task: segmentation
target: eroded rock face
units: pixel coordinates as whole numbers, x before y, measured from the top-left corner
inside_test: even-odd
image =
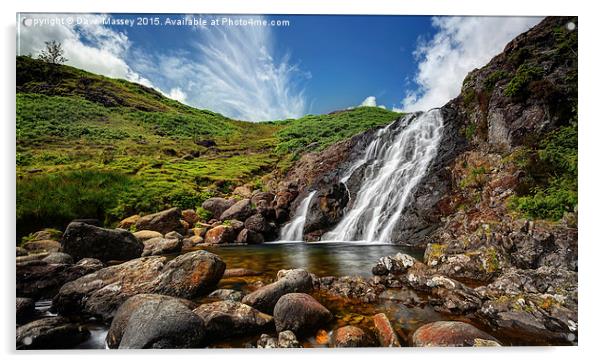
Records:
[[[81,259],[76,265],[60,263],[56,264],[38,260],[18,263],[16,267],[16,286],[17,296],[36,298],[44,298],[53,297],[63,284],[99,270],[105,266],[101,261],[94,259]]]
[[[430,323],[422,326],[415,331],[412,337],[412,342],[415,347],[450,347],[475,346],[475,339],[487,340],[499,343],[494,337],[467,323],[454,321],[437,321],[439,322]]]
[[[149,294],[140,294],[132,297],[123,303],[116,313],[106,338],[107,344],[110,348],[129,349],[170,349],[201,347],[205,336],[204,324],[199,317],[192,312],[193,303],[186,300],[163,295]]]
[[[268,329],[273,323],[272,317],[242,303],[234,301],[219,301],[214,303],[204,304],[194,309],[194,313],[198,315],[204,324],[207,337],[212,340],[225,338],[238,335],[252,335]]]
[[[274,319],[277,332],[289,330],[298,336],[302,336],[312,334],[320,327],[328,323],[333,317],[329,310],[324,307],[310,295],[303,293],[289,293],[281,297],[274,308]]]
[[[361,328],[349,325],[337,329],[333,334],[333,341],[332,343],[333,347],[341,348],[350,347],[360,347],[367,346],[369,340],[365,332]]]
[[[172,208],[159,212],[141,217],[135,222],[136,230],[148,230],[160,232],[164,235],[172,231],[175,231],[181,234],[185,233],[180,222],[181,217],[181,210],[178,208]]]
[[[66,319],[61,317],[48,317],[28,323],[17,328],[16,333],[16,350],[51,349],[62,349],[71,348],[89,338],[90,332],[82,326],[77,324],[71,323]]]
[[[95,258],[105,262],[112,260],[122,261],[140,257],[144,246],[133,234],[127,231],[119,229],[114,230],[102,228],[79,222],[71,222],[67,228],[61,241],[62,251],[70,255],[76,260],[84,258]]]
[[[281,297],[286,294],[296,292],[310,292],[313,288],[313,283],[311,275],[307,271],[300,269],[291,270],[275,282],[262,287],[255,291],[245,296],[242,301],[243,303],[251,306],[267,314],[272,314],[274,307]]]
[[[168,262],[165,257],[154,256],[141,258],[117,265],[108,267],[65,284],[53,300],[53,305],[60,313],[67,314],[83,313],[102,317],[104,319],[109,319],[113,317],[117,309],[129,298],[137,294],[152,293],[184,298],[191,298],[207,292],[216,285],[221,278],[225,269],[225,264],[217,255],[204,251],[194,251],[179,256]]]

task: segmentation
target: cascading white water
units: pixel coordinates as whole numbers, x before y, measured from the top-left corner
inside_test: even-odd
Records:
[[[317,191],[313,191],[308,194],[306,198],[301,201],[295,212],[295,216],[293,220],[284,226],[281,231],[280,240],[287,241],[303,241],[303,231],[306,219],[306,216],[309,209],[310,203],[316,192]]]
[[[443,118],[439,108],[424,113],[407,115],[395,128],[391,125],[378,131],[361,159],[357,161],[341,179],[344,184],[358,168],[366,164],[361,185],[355,200],[351,201],[352,205],[335,229],[323,235],[322,240],[337,241],[360,241],[390,243],[392,233],[400,216],[410,199],[411,194],[426,172],[431,161],[436,156],[441,137]]]

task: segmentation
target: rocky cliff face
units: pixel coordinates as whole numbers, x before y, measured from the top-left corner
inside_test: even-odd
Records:
[[[465,234],[473,234],[486,221],[503,221],[512,222],[517,218],[509,217],[508,199],[529,186],[526,180],[533,180],[533,170],[525,170],[517,156],[523,150],[532,146],[551,132],[568,123],[576,113],[577,83],[576,31],[565,28],[568,22],[577,23],[576,18],[550,17],[509,43],[502,53],[492,59],[489,64],[473,71],[466,77],[460,95],[442,107],[444,118],[443,135],[437,156],[430,166],[428,172],[413,192],[413,200],[405,210],[394,233],[394,240],[400,244],[425,245],[462,227]],[[298,204],[310,189],[319,190],[311,205],[305,231],[307,239],[316,240],[339,221],[347,204],[352,203],[361,183],[362,169],[356,171],[347,183],[349,199],[341,190],[338,180],[362,154],[374,134],[373,130],[336,144],[321,152],[305,154],[288,173],[280,188],[294,186],[300,193],[293,205]]]

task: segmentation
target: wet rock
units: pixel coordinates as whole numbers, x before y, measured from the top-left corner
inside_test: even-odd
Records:
[[[278,338],[278,347],[281,348],[301,348],[301,346],[293,332],[289,330],[287,330],[279,333]]]
[[[160,232],[147,230],[140,230],[142,231],[137,231],[132,234],[140,241],[144,243],[147,240],[154,238],[161,238],[164,236]]]
[[[375,275],[380,276],[390,274],[400,274],[405,273],[408,269],[412,267],[419,262],[414,258],[409,255],[401,253],[397,253],[396,255],[392,256],[387,256],[380,258],[376,265],[373,267],[372,272]]]
[[[349,325],[336,329],[333,335],[333,340],[332,345],[337,348],[354,347],[360,347],[367,346],[368,340],[365,332],[361,328]]]
[[[50,254],[41,260],[49,264],[72,264],[74,263],[73,258],[69,255],[65,253],[59,252],[52,252]]]
[[[482,339],[497,342],[495,338],[490,335],[467,323],[454,321],[437,321],[439,322],[430,323],[422,326],[415,331],[412,337],[412,342],[415,347],[450,347],[475,346],[475,339]]]
[[[87,339],[90,334],[83,326],[71,323],[67,320],[61,317],[48,317],[28,323],[17,328],[16,333],[16,350],[51,349],[64,349],[73,347]]]
[[[219,301],[214,303],[204,304],[194,309],[194,313],[198,315],[204,324],[207,338],[213,340],[226,338],[234,336],[240,336],[256,334],[270,328],[273,324],[273,318],[247,305],[234,301]]]
[[[61,244],[54,240],[36,240],[23,244],[23,248],[28,251],[40,251],[53,252],[57,252],[61,249]]]
[[[274,307],[281,297],[286,294],[296,292],[310,292],[313,288],[313,283],[311,275],[307,271],[300,269],[290,270],[290,271],[275,282],[262,287],[244,297],[242,302],[268,314],[272,314]]]
[[[223,221],[235,219],[241,221],[245,220],[253,214],[253,210],[250,199],[242,199],[234,204],[222,213],[219,219]]]
[[[271,224],[263,215],[259,214],[255,214],[245,220],[244,225],[246,229],[259,233],[264,234],[268,234],[273,232],[275,228],[275,225]]]
[[[66,264],[51,264],[45,261],[33,261],[17,264],[16,269],[16,286],[17,296],[36,298],[36,299],[54,296],[61,286],[66,283],[77,279],[85,275],[95,272],[103,267],[102,261],[93,259],[81,259],[76,265]]]
[[[135,214],[122,220],[118,223],[117,228],[125,229],[126,230],[130,230],[131,227],[135,225],[138,220],[140,219],[140,215]]]
[[[214,291],[210,294],[207,296],[210,298],[221,300],[227,300],[239,302],[242,300],[243,295],[244,294],[240,291],[229,289],[219,289]]]
[[[389,320],[384,313],[380,313],[373,316],[373,319],[376,331],[381,347],[401,347],[398,337]]]
[[[329,311],[310,295],[303,293],[289,293],[281,297],[274,308],[274,319],[277,332],[290,330],[298,336],[302,336],[312,334],[320,327],[326,324],[332,319],[332,315]]]
[[[67,228],[61,241],[62,251],[70,255],[76,260],[87,257],[91,258],[95,258],[105,262],[112,260],[127,260],[140,257],[143,249],[143,244],[136,239],[133,234],[127,231],[118,229],[112,230],[98,227],[78,222],[71,222]]]
[[[275,338],[267,334],[262,334],[257,342],[257,348],[269,349],[278,348],[278,340]]]
[[[236,243],[253,244],[260,244],[264,242],[264,238],[263,235],[257,232],[245,228],[241,230],[236,239]]]
[[[132,297],[125,301],[117,311],[108,332],[106,340],[109,348],[130,349],[171,349],[201,347],[205,335],[203,323],[199,317],[191,311],[192,302],[172,297],[153,294],[141,294]]]
[[[112,318],[119,306],[132,296],[145,293],[152,293],[184,298],[191,298],[207,292],[215,286],[221,278],[225,269],[225,264],[218,256],[208,252],[200,250],[183,254],[169,261],[164,257],[154,256],[141,258],[105,268],[65,284],[53,300],[53,305],[59,313],[72,314],[79,312],[99,316],[106,320]]]
[[[142,253],[142,256],[158,255],[174,253],[177,253],[181,251],[183,246],[183,237],[175,231],[166,234],[165,237],[161,237],[153,238],[144,241],[144,249]]]
[[[17,297],[16,300],[16,319],[17,323],[21,323],[32,319],[36,314],[35,308],[35,304],[34,300],[29,298]]]
[[[206,200],[206,201],[202,203],[202,208],[212,213],[213,218],[219,218],[222,214],[225,211],[234,205],[237,202],[233,199],[228,199],[217,197],[213,197],[215,198],[210,198]]]
[[[181,216],[181,212],[179,208],[173,208],[141,217],[135,224],[136,230],[150,230],[159,232],[163,234],[166,234],[172,231],[175,231],[181,234],[185,233],[180,222]]]
[[[317,287],[322,291],[332,295],[344,298],[356,299],[365,303],[376,303],[380,290],[378,286],[374,286],[364,278],[355,276],[349,276],[335,277],[331,276],[317,279]]]
[[[258,271],[253,270],[244,268],[233,268],[231,269],[226,269],[224,273],[223,278],[238,277],[257,276],[262,275],[262,273]]]
[[[320,188],[310,203],[304,228],[304,234],[308,234],[317,231],[324,231],[337,224],[343,217],[345,208],[349,200],[349,194],[346,187],[343,183],[336,183]]]
[[[231,226],[223,225],[219,225],[209,230],[208,230],[205,236],[205,243],[210,244],[224,244],[233,243],[236,237],[236,233]]]
[[[191,209],[187,209],[187,210],[182,211],[182,219],[188,223],[190,227],[194,227],[196,223],[200,221],[200,217],[198,215],[195,211]]]

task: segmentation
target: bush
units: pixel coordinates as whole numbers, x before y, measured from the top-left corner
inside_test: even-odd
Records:
[[[527,96],[528,86],[530,82],[540,78],[543,74],[543,69],[538,66],[526,64],[522,64],[517,70],[514,77],[510,81],[506,87],[504,94],[509,97],[516,98],[521,98]]]

